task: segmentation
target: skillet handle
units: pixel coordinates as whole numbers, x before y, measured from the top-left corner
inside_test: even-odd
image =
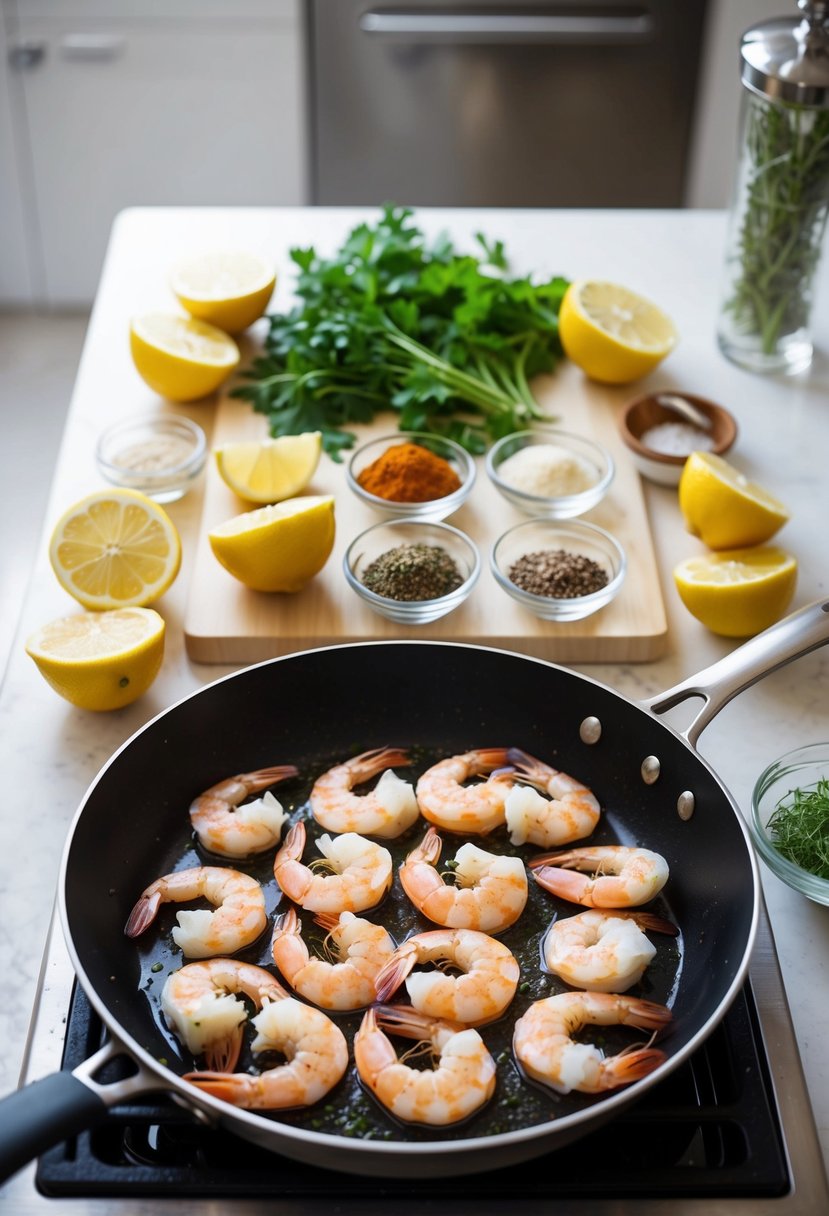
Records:
[[[829,642],[829,600],[815,602],[786,617],[707,668],[641,704],[657,716],[689,698],[698,697],[703,698],[703,704],[683,735],[691,745],[695,746],[700,734],[721,709],[736,695],[775,670]]]
[[[112,1058],[125,1052],[115,1040],[109,1042],[74,1071],[54,1073],[15,1092],[0,1102],[0,1183],[5,1181],[18,1170],[46,1150],[77,1133],[95,1126],[106,1118],[110,1107],[126,1099],[163,1087],[156,1078],[139,1066],[137,1072],[123,1080],[106,1084],[97,1084],[92,1075]]]

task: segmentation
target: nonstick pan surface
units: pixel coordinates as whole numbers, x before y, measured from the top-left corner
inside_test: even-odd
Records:
[[[494,1101],[462,1126],[446,1131],[417,1130],[394,1123],[359,1086],[352,1068],[328,1100],[307,1111],[265,1116],[244,1112],[200,1095],[198,1104],[218,1114],[236,1132],[279,1151],[329,1167],[376,1173],[451,1173],[500,1165],[545,1151],[591,1129],[686,1058],[722,1016],[744,977],[757,919],[757,870],[741,817],[714,774],[686,741],[646,710],[590,679],[546,663],[503,652],[449,644],[394,642],[322,649],[251,667],[201,690],[151,722],[117,753],[95,781],[77,818],[65,857],[62,912],[79,975],[93,1003],[123,1043],[160,1081],[193,1101],[192,1089],[178,1078],[194,1064],[164,1025],[157,1003],[166,973],[186,961],[172,951],[169,933],[177,909],[169,907],[138,943],[125,939],[122,928],[137,896],[152,879],[178,866],[214,860],[195,851],[186,809],[195,794],[228,775],[278,763],[296,763],[301,777],[275,790],[294,818],[306,816],[305,799],[315,777],[331,764],[372,747],[388,744],[413,748],[413,775],[440,757],[484,746],[517,746],[584,781],[598,797],[604,812],[590,843],[641,844],[666,856],[670,880],[652,908],[678,925],[680,937],[656,939],[658,958],[634,993],[672,1005],[675,1023],[660,1045],[669,1058],[650,1078],[608,1096],[558,1095],[532,1085],[517,1072],[510,1049],[512,1026],[530,1002],[567,987],[542,970],[539,940],[553,916],[579,910],[530,884],[530,902],[520,921],[502,937],[522,962],[522,986],[504,1019],[480,1031],[499,1064]],[[396,884],[393,895],[369,917],[385,924],[397,940],[430,926],[413,912]],[[244,868],[265,882],[269,912],[278,900],[270,853]],[[421,821],[391,848],[399,862],[427,825]],[[583,743],[579,725],[590,715],[602,722],[599,742]],[[240,956],[271,966],[268,935]],[[514,852],[503,828],[479,843],[495,852]],[[686,790],[694,794],[695,812],[687,823],[677,815],[677,797]],[[608,1054],[632,1042],[631,1033],[608,1031],[603,1043]],[[660,778],[651,786],[642,781],[642,760],[658,756]],[[360,1015],[338,1017],[349,1040]],[[452,856],[461,839],[446,836],[443,857]]]

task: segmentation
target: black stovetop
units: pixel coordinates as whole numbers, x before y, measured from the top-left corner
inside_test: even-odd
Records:
[[[114,1109],[103,1125],[49,1151],[38,1162],[36,1181],[41,1192],[50,1196],[185,1196],[220,1198],[275,1196],[335,1204],[413,1200],[445,1208],[454,1196],[501,1201],[544,1200],[552,1204],[572,1198],[636,1198],[775,1197],[787,1194],[792,1183],[752,992],[748,983],[718,1026],[694,1056],[615,1119],[575,1143],[526,1163],[469,1178],[403,1181],[359,1177],[313,1168],[261,1149],[224,1130],[203,1125],[167,1097],[145,1099]],[[73,1069],[101,1045],[107,1032],[76,984],[68,1017],[62,1067]],[[113,1061],[101,1079],[115,1080],[120,1061]]]

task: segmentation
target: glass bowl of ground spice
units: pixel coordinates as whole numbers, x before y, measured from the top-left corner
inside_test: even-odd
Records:
[[[415,432],[399,433],[372,440],[355,451],[347,468],[347,482],[358,498],[388,517],[435,521],[443,520],[460,507],[471,491],[476,473],[474,460],[460,445],[446,438]]]
[[[615,467],[609,452],[600,445],[582,436],[552,428],[512,433],[497,441],[487,454],[486,466],[489,477],[502,496],[524,513],[538,518],[565,519],[580,515],[596,506],[606,494],[615,474]]]
[[[611,534],[593,524],[579,520],[559,521],[535,519],[517,525],[505,532],[493,545],[490,557],[491,569],[498,584],[518,603],[542,619],[563,622],[581,619],[606,606],[617,594],[625,577],[626,561],[624,550]]]
[[[466,600],[479,576],[480,560],[476,546],[463,532],[445,523],[409,520],[387,520],[374,525],[355,538],[344,556],[344,572],[349,585],[377,613],[400,624],[424,624],[438,619],[456,608]]]
[[[112,484],[141,492],[160,503],[172,503],[183,496],[204,467],[207,451],[205,434],[200,426],[180,414],[160,416],[136,416],[116,422],[101,434],[95,449],[95,458],[99,471]]]
[[[749,825],[754,844],[763,860],[777,877],[814,902],[829,906],[829,742],[820,742],[798,748],[785,754],[764,770],[756,782],[752,795]]]

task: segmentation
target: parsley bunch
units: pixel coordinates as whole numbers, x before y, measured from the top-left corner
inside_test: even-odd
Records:
[[[482,257],[458,254],[445,234],[428,247],[409,209],[387,206],[376,224],[357,225],[333,258],[323,259],[311,248],[290,251],[299,272],[296,293],[300,301],[287,313],[272,315],[264,353],[243,374],[249,382],[233,391],[267,416],[272,436],[321,430],[325,449],[336,459],[355,439],[341,427],[371,420],[379,409],[398,410],[400,429],[431,432],[451,437],[473,452],[482,452],[488,441],[522,428],[543,417],[528,384],[535,374],[552,371],[562,353],[558,335],[558,310],[568,282],[560,276],[535,286],[529,278],[507,279],[503,244],[476,234]]]

